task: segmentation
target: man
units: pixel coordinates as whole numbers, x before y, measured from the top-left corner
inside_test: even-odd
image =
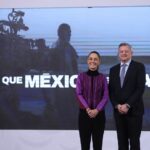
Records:
[[[51,50],[51,68],[54,74],[59,75],[68,75],[71,77],[72,75],[76,75],[78,72],[78,68],[77,59],[78,57],[76,51],[70,42],[71,36],[71,28],[69,24],[63,23],[59,25],[57,32],[58,38],[56,42],[52,45],[53,50]],[[55,128],[60,129],[70,129],[77,128],[77,122],[78,107],[76,103],[75,89],[71,87],[67,88],[61,88],[51,89],[53,96],[48,90],[46,94],[44,95],[48,94],[46,95],[51,98],[47,99],[47,101],[53,101],[53,105],[52,105],[55,110],[55,112],[53,116],[55,116],[54,120],[56,120]],[[47,106],[47,110],[50,115],[52,114]],[[64,78],[60,81],[65,82]],[[61,113],[61,118],[60,116]]]
[[[63,23],[59,25],[57,33],[58,35],[58,39],[54,44],[53,42],[52,48],[54,48],[54,51],[52,51],[53,56],[53,61],[52,63],[54,67],[53,70],[59,73],[67,74],[71,75],[79,73],[78,72],[78,66],[77,61],[78,57],[76,51],[73,46],[72,46],[70,42],[71,36],[71,28],[69,24]],[[60,61],[55,61],[58,60]]]
[[[142,126],[142,122],[144,110],[143,100],[142,97],[144,92],[145,84],[145,68],[143,64],[132,60],[132,46],[127,43],[121,43],[119,46],[118,51],[118,55],[121,63],[114,66],[110,69],[109,82],[109,87],[110,97],[112,104],[114,108],[114,116],[116,124],[118,143],[118,149],[121,150],[133,150],[140,150],[140,137]]]

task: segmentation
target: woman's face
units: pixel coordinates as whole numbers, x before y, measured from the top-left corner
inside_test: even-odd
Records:
[[[88,66],[89,70],[93,71],[97,70],[100,64],[100,60],[97,54],[95,53],[91,53],[88,58],[87,61]]]

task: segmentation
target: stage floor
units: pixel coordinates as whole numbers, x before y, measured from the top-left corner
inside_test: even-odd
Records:
[[[80,142],[77,130],[0,130],[0,149],[5,150],[17,150],[15,149],[22,150],[70,150],[80,150]],[[114,131],[108,131],[106,130],[104,134],[103,146],[103,150],[117,150],[117,145],[116,132]],[[149,140],[150,138],[150,131],[143,131],[141,135],[141,150],[149,150],[150,144]],[[92,143],[91,145],[91,150],[92,150]]]

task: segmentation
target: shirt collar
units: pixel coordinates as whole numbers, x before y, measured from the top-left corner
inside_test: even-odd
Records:
[[[121,62],[120,66],[121,65],[122,67],[123,64],[127,64],[125,65],[129,66],[131,62],[131,59],[126,62],[127,63]]]

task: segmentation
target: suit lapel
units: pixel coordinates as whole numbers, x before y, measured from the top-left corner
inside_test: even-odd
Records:
[[[130,75],[133,70],[132,68],[133,64],[133,61],[131,61],[131,62],[126,73],[123,85],[124,86],[129,78],[130,78]]]
[[[117,82],[120,86],[120,65],[119,63],[116,69],[116,75],[117,81],[116,84]]]

